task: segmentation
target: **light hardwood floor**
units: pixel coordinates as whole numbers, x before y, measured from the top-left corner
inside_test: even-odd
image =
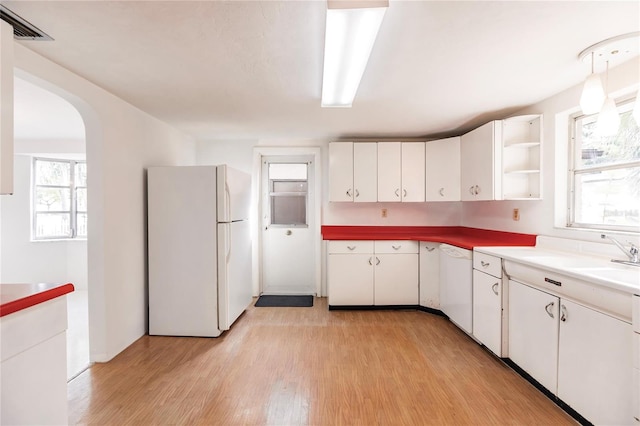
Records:
[[[416,311],[327,311],[326,299],[316,299],[314,308],[249,308],[233,327],[220,338],[143,337],[109,363],[96,364],[69,383],[69,411],[71,424],[84,423],[123,425],[154,424],[275,425],[505,425],[510,424],[551,425],[576,424],[573,420],[526,381],[479,346],[444,318]]]

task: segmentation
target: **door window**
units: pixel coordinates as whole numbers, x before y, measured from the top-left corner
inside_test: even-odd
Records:
[[[268,169],[270,212],[270,225],[274,226],[287,226],[308,227],[308,222],[307,217],[308,195],[307,169],[308,165],[305,163],[270,163]]]

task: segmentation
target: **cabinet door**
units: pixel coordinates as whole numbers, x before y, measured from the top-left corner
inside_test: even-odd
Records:
[[[439,288],[440,284],[439,263],[439,251],[438,249],[439,243],[424,242],[420,242],[419,251],[419,291],[420,305],[426,307],[436,309],[440,309],[440,292]]]
[[[572,302],[561,299],[558,380],[558,397],[594,424],[633,424],[632,385],[632,341],[633,333],[631,324],[616,319]]]
[[[500,171],[496,167],[496,156],[499,152],[496,148],[495,121],[486,124],[466,134],[461,137],[461,197],[462,201],[484,200],[494,200],[494,194],[501,193],[495,187],[497,183],[495,177],[496,173]]]
[[[502,356],[501,350],[502,336],[502,286],[501,279],[474,269],[473,274],[473,335],[490,350],[499,356]]]
[[[336,202],[353,201],[354,192],[353,191],[353,143],[349,142],[333,142],[329,144],[329,201]]]
[[[401,142],[380,142],[377,144],[378,154],[378,202],[401,202]]]
[[[374,298],[373,287],[374,268],[373,265],[373,254],[330,254],[328,257],[328,299],[329,305],[335,306],[346,305],[363,305],[368,306],[373,305]]]
[[[402,198],[403,202],[425,202],[425,143],[401,143],[401,168]]]
[[[509,285],[509,358],[551,392],[556,395],[558,363],[558,332],[559,299],[552,295],[532,288],[523,284],[510,280]]]
[[[461,186],[460,179],[460,137],[455,137],[434,141],[426,142],[426,201],[460,201],[460,190]]]
[[[418,286],[418,254],[375,254],[375,264],[374,295],[375,305],[417,305],[419,301]]]
[[[354,202],[377,202],[377,145],[374,141],[373,143],[353,143],[353,172]]]

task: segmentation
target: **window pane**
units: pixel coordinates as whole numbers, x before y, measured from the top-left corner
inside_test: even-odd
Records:
[[[296,192],[307,193],[307,181],[272,181],[273,188],[273,192]]]
[[[640,130],[634,119],[630,110],[620,113],[621,121],[619,130],[617,135],[608,137],[602,137],[597,134],[596,129],[596,121],[597,117],[592,116],[577,120],[576,145],[576,168],[581,169],[592,166],[598,166],[640,160]]]
[[[68,186],[70,183],[70,163],[66,162],[42,160],[36,160],[36,184],[43,185],[53,185]]]
[[[70,189],[66,188],[48,188],[36,187],[36,211],[70,211]]]
[[[85,188],[77,188],[76,191],[76,209],[79,211],[87,211],[87,189]]]
[[[70,213],[37,213],[35,219],[36,220],[35,233],[35,238],[42,238],[63,237],[67,238],[71,236],[70,225]]]
[[[284,179],[288,179],[307,180],[307,163],[287,164],[269,163],[269,179],[276,179],[280,180]]]
[[[306,225],[306,197],[302,196],[271,196],[271,223],[278,225]]]
[[[75,185],[78,186],[82,186],[86,187],[87,186],[86,167],[86,163],[76,163],[75,166]]]
[[[640,206],[638,202],[640,195],[640,167],[635,167],[591,173],[577,174],[575,180],[576,197],[575,204],[575,222],[585,224],[591,224],[614,225],[632,227],[640,226],[639,212]]]
[[[76,236],[81,237],[86,237],[87,235],[87,214],[85,213],[78,213],[77,216],[77,222],[76,226],[77,226]]]

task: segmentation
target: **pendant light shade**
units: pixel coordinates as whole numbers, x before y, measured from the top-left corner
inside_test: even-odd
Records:
[[[607,97],[605,100],[597,120],[596,129],[597,134],[601,136],[613,136],[617,134],[620,123],[620,117],[615,102],[611,97]]]
[[[580,106],[583,113],[587,115],[598,113],[605,99],[605,95],[600,78],[598,74],[591,74],[586,80],[584,84],[582,94],[580,100]]]

